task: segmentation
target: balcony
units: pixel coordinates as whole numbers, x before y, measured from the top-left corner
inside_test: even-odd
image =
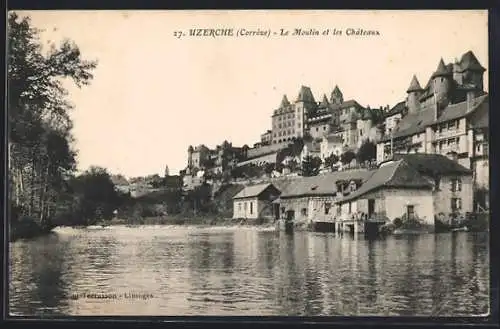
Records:
[[[440,132],[438,131],[434,132],[434,140],[444,139],[451,138],[459,136],[463,134],[459,129],[452,129],[450,130],[444,130]]]

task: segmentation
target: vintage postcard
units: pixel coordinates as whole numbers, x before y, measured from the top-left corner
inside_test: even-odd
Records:
[[[490,314],[488,15],[486,10],[414,11],[325,10],[97,11],[12,11],[8,13],[8,47],[9,190],[8,311],[9,317],[94,316],[350,316],[484,317]]]

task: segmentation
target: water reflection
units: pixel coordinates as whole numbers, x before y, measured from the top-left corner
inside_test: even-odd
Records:
[[[450,316],[484,314],[488,313],[489,291],[488,234],[460,232],[450,234],[428,235],[367,240],[358,236],[296,232],[292,234],[237,228],[145,227],[136,228],[110,227],[102,229],[63,230],[49,236],[30,241],[20,241],[10,244],[10,313],[16,315],[253,315],[430,315]],[[75,299],[70,297],[76,293],[125,293],[131,291],[151,294],[151,299],[123,298],[119,300]]]

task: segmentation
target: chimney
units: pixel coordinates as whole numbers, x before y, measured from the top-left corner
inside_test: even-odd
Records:
[[[474,92],[473,90],[469,90],[468,92],[467,90],[467,100],[466,98],[467,104],[467,112],[471,111],[473,106],[474,106],[475,101]]]

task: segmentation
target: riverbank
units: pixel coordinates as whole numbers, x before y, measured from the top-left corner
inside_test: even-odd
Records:
[[[118,225],[191,225],[214,226],[239,226],[243,225],[248,226],[266,226],[275,225],[272,221],[260,219],[237,219],[212,216],[194,216],[190,217],[178,215],[174,215],[172,216],[159,216],[145,217],[132,220],[126,219],[115,218],[108,221],[104,220],[102,221],[98,221],[95,225],[107,226]]]
[[[22,239],[31,239],[48,234],[56,227],[54,226],[43,226],[33,219],[27,217],[12,221],[9,230],[9,241],[12,242]]]

